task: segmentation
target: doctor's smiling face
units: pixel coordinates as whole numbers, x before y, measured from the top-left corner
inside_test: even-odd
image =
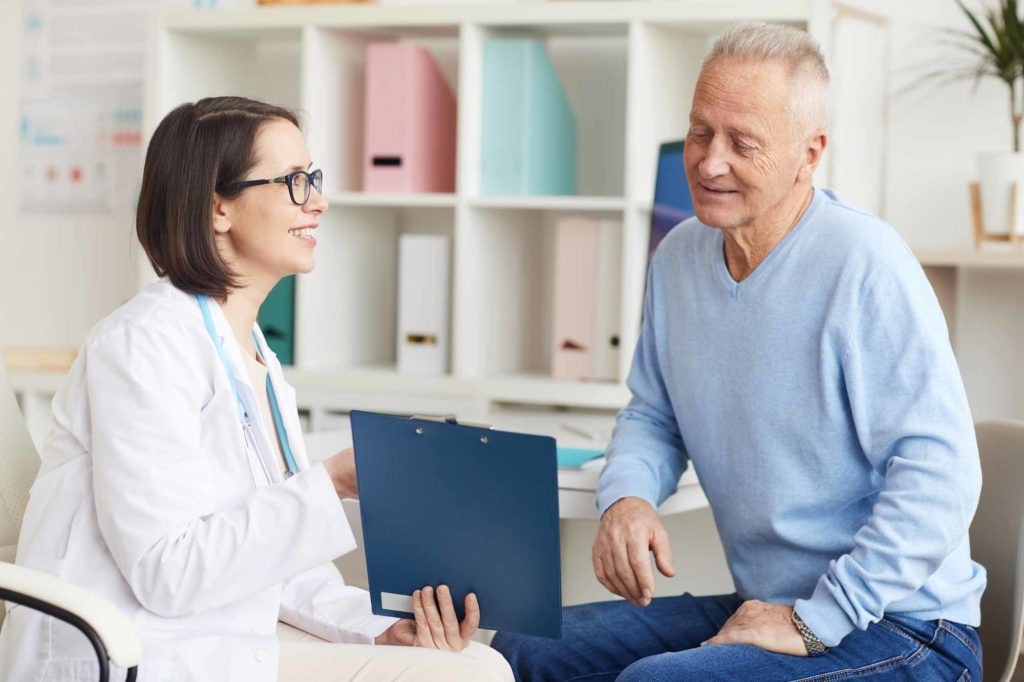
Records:
[[[217,248],[223,260],[237,276],[241,284],[270,288],[285,276],[312,271],[314,265],[315,233],[321,216],[329,206],[317,188],[319,174],[312,166],[309,153],[300,130],[289,120],[272,118],[260,126],[254,145],[255,164],[235,186],[230,199],[219,193],[214,195],[212,220]],[[247,184],[264,180],[272,180],[264,184]]]

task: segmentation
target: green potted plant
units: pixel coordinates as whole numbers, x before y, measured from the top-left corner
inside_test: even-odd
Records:
[[[1007,86],[1013,146],[1012,151],[980,152],[976,160],[984,218],[989,233],[1024,232],[1024,156],[1021,152],[1021,123],[1024,116],[1024,24],[1019,13],[1017,0],[998,0],[997,4],[973,11],[961,0],[955,0],[970,24],[968,29],[950,29],[947,33],[953,45],[969,59],[959,70],[932,73],[947,82],[971,78],[977,84],[982,78],[996,78]],[[1020,183],[1020,191],[1013,216],[1012,188],[1014,183]]]

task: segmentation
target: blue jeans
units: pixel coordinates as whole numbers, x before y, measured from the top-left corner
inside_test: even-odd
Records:
[[[800,657],[771,653],[750,645],[715,645],[700,648],[700,643],[715,635],[743,601],[736,595],[701,597],[686,595],[655,599],[644,609],[620,600],[569,607],[564,610],[562,639],[554,640],[504,633],[496,634],[491,645],[509,660],[518,682],[611,681],[745,680],[750,681],[799,680],[803,682],[857,679],[951,681],[981,680],[981,643],[974,628],[946,621],[922,621],[892,614],[864,631],[854,630],[836,647],[819,657]]]

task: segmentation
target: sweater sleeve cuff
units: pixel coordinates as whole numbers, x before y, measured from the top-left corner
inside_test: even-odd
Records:
[[[599,516],[603,516],[606,510],[616,502],[626,497],[638,497],[650,503],[653,508],[657,509],[657,502],[658,492],[656,483],[652,486],[646,486],[636,481],[630,481],[628,476],[603,485],[597,494],[597,504],[599,512]]]
[[[807,626],[819,639],[825,646],[831,648],[839,645],[842,640],[855,628],[855,624],[850,620],[846,613],[824,584],[819,583],[810,599],[806,600],[797,600],[794,605],[794,609]]]

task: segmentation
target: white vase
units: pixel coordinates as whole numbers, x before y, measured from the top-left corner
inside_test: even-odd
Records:
[[[977,168],[980,188],[983,223],[986,232],[993,234],[1008,234],[1012,228],[1019,234],[1024,232],[1024,153],[1006,152],[987,152],[977,154]],[[1011,215],[1011,189],[1014,182],[1019,183],[1015,214]]]

